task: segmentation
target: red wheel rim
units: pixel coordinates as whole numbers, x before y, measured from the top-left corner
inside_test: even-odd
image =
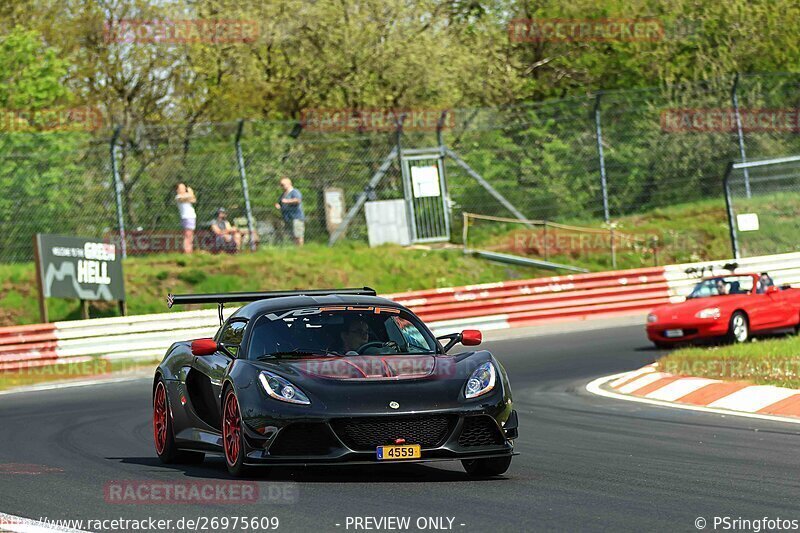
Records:
[[[223,431],[224,449],[227,463],[231,466],[235,465],[238,459],[240,451],[241,433],[241,424],[237,399],[232,390],[226,396],[223,424]]]
[[[154,396],[153,415],[153,423],[154,439],[156,450],[159,455],[163,453],[166,445],[167,433],[167,417],[166,392],[163,383],[159,382],[157,385]]]

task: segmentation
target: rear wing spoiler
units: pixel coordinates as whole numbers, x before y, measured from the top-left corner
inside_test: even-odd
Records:
[[[167,305],[169,309],[176,305],[217,303],[219,312],[220,324],[223,324],[222,313],[225,303],[234,302],[251,302],[268,299],[295,296],[355,295],[370,296],[377,296],[376,291],[368,286],[360,288],[330,289],[318,289],[260,292],[246,292],[174,295],[168,293],[167,300]]]

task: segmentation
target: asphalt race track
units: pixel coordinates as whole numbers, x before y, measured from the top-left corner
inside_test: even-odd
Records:
[[[641,326],[486,342],[508,369],[520,420],[519,454],[505,477],[481,481],[468,480],[459,463],[440,463],[435,466],[406,465],[268,470],[256,479],[259,484],[295,487],[295,504],[127,505],[105,503],[104,487],[113,480],[201,481],[228,477],[221,458],[210,458],[201,466],[166,467],[159,463],[152,445],[150,381],[0,396],[0,512],[36,519],[41,517],[83,519],[278,516],[281,531],[346,531],[347,517],[409,516],[414,531],[418,517],[450,517],[455,531],[588,530],[662,530],[695,531],[695,519],[704,517],[711,531],[713,517],[800,519],[800,426],[665,408],[598,397],[585,392],[585,384],[594,378],[631,369],[653,361],[658,354],[648,346]]]

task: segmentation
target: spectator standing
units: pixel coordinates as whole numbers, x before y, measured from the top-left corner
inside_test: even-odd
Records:
[[[217,216],[211,226],[211,230],[216,236],[216,246],[217,250],[222,250],[235,252],[239,250],[241,243],[242,235],[239,229],[227,220],[227,211],[224,207],[220,207],[217,211]]]
[[[280,185],[284,190],[275,206],[275,207],[281,211],[287,233],[291,234],[297,246],[303,246],[304,242],[305,219],[302,207],[302,195],[299,190],[294,188],[290,179],[286,177],[280,178]]]
[[[197,203],[194,191],[184,183],[177,183],[175,200],[177,204],[181,220],[181,225],[183,233],[183,252],[190,255],[193,251],[193,245],[194,233],[196,226],[196,213],[193,204]]]

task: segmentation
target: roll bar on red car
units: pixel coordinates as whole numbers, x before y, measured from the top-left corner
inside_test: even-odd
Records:
[[[376,291],[368,286],[360,288],[328,289],[313,289],[284,291],[217,293],[176,295],[167,294],[167,307],[171,308],[176,305],[217,303],[218,311],[221,325],[223,321],[223,309],[225,303],[234,302],[251,302],[268,299],[295,296],[353,295],[370,296],[377,296]]]

